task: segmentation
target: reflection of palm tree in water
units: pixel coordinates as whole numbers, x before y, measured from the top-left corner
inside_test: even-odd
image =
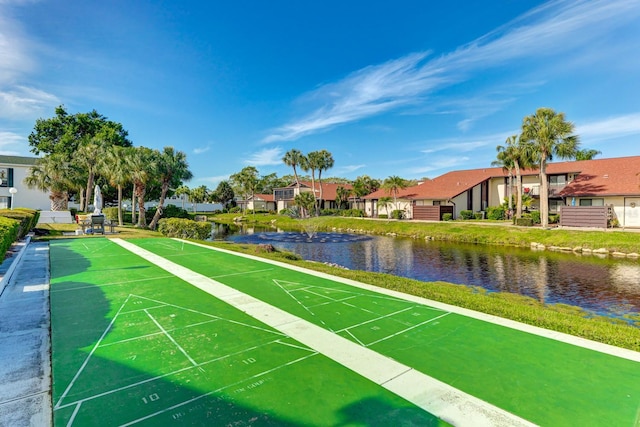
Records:
[[[546,257],[541,256],[539,259],[538,268],[535,281],[537,294],[538,294],[538,299],[543,305],[545,302],[546,293],[548,278],[548,261]]]

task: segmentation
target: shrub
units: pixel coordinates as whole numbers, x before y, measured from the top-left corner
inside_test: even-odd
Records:
[[[242,211],[241,207],[237,206],[236,206],[229,209],[229,213],[240,213]]]
[[[103,209],[102,208],[102,212],[108,220],[113,221],[119,220],[118,219],[118,211],[117,207],[108,207]]]
[[[388,219],[388,215],[386,214],[380,214],[379,213],[378,218],[383,219]]]
[[[321,212],[321,216],[336,216],[340,215],[340,211],[336,209],[322,209]]]
[[[505,218],[505,208],[501,206],[492,206],[487,208],[487,219],[494,220],[504,220]]]
[[[342,217],[343,216],[350,217],[364,217],[364,211],[360,209],[349,209],[341,212]]]
[[[40,213],[36,210],[24,208],[18,208],[13,210],[7,209],[0,209],[0,216],[13,219],[18,221],[19,225],[18,234],[18,238],[22,238],[28,234],[36,225],[38,221]]]
[[[483,212],[478,212],[474,213],[474,218],[477,220],[482,220],[484,215],[483,216]]]
[[[21,226],[20,221],[15,219],[4,217],[0,217],[0,251],[4,255],[11,246],[18,238],[18,234],[20,230]]]
[[[515,225],[522,226],[533,226],[533,221],[531,217],[524,217],[520,218],[515,218],[514,220]]]
[[[551,224],[555,224],[559,223],[560,217],[560,215],[558,214],[550,214],[549,217],[549,223]]]
[[[399,219],[397,220],[404,219],[405,214],[404,210],[393,210],[391,213],[391,217],[394,219]]]
[[[460,213],[460,218],[463,220],[469,220],[473,218],[473,212],[470,210],[461,210]]]
[[[540,212],[538,211],[532,211],[530,214],[533,224],[540,224],[541,222]]]
[[[164,235],[170,237],[188,238],[191,239],[205,240],[210,237],[212,229],[212,223],[208,222],[196,222],[188,219],[180,218],[164,218],[159,221],[158,230]]]
[[[449,213],[445,213],[442,218],[444,222],[445,221],[452,221],[453,219],[453,214]]]

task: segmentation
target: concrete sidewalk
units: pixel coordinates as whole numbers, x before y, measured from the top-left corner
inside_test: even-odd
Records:
[[[45,242],[31,243],[29,239],[21,243],[22,248],[0,266],[0,272],[3,276],[0,286],[0,427],[9,426],[50,426],[52,422],[51,393],[51,357],[49,303],[49,245]]]

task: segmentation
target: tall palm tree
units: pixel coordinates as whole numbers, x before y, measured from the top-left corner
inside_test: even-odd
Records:
[[[91,200],[95,177],[101,160],[104,156],[105,149],[103,143],[97,138],[81,143],[78,148],[73,154],[73,162],[86,171],[87,179],[84,202],[85,202],[84,206],[80,206],[81,210],[88,211],[88,207],[91,202]]]
[[[318,215],[318,205],[316,193],[315,180],[315,173],[321,166],[323,161],[323,157],[320,151],[314,151],[308,153],[306,157],[306,161],[302,161],[301,168],[306,171],[311,171],[312,185],[312,193],[316,201],[314,205],[316,211],[316,215]]]
[[[511,213],[513,209],[513,199],[512,195],[513,183],[513,176],[514,164],[512,159],[508,151],[504,146],[499,145],[496,147],[497,153],[497,159],[490,164],[495,167],[502,167],[502,169],[508,173],[508,182],[506,195],[508,202],[508,208]]]
[[[301,151],[295,149],[291,149],[283,155],[282,161],[288,166],[292,167],[293,169],[295,179],[296,187],[300,187],[296,166],[299,166],[304,160],[304,156]]]
[[[106,149],[104,156],[99,160],[99,173],[106,178],[110,185],[115,186],[117,190],[117,194],[118,222],[119,226],[123,226],[123,218],[122,205],[123,189],[125,185],[132,181],[127,164],[127,159],[135,148],[112,145]]]
[[[133,197],[137,199],[138,209],[139,214],[137,224],[138,227],[146,227],[145,206],[144,206],[147,187],[156,176],[156,167],[159,155],[159,151],[144,147],[135,147],[127,159],[127,166],[131,174],[131,178],[134,188],[134,193]]]
[[[394,207],[397,211],[398,207],[397,199],[399,191],[408,187],[408,181],[398,176],[390,176],[384,180],[383,185],[382,183],[382,188],[386,189],[388,193],[392,195],[394,200]]]
[[[533,157],[539,165],[541,185],[540,204],[541,227],[548,227],[548,181],[546,169],[548,161],[552,160],[554,156],[561,158],[574,158],[579,148],[579,137],[573,134],[575,125],[565,119],[564,113],[557,113],[551,108],[539,108],[535,114],[528,116],[523,119],[521,139],[526,143],[530,143]]]
[[[508,171],[509,177],[509,187],[512,188],[513,171],[515,171],[516,185],[516,217],[520,218],[522,214],[522,177],[521,170],[532,166],[531,151],[531,144],[525,142],[517,135],[512,135],[506,139],[506,146],[497,146],[498,156],[498,160],[491,164],[495,166],[501,166]],[[509,191],[509,209],[512,209],[511,194]]]
[[[341,210],[343,206],[346,202],[348,202],[349,197],[352,193],[352,190],[339,185],[336,189],[336,200],[337,210]]]
[[[166,196],[169,190],[170,186],[176,186],[182,183],[183,180],[189,180],[194,176],[189,169],[185,153],[181,151],[175,151],[173,147],[165,147],[158,158],[157,171],[161,186],[161,193],[157,209],[149,226],[154,231],[163,211]]]
[[[70,165],[61,154],[51,154],[37,160],[35,165],[31,167],[24,181],[28,188],[36,188],[40,190],[50,192],[49,197],[52,211],[60,211],[68,209],[68,191],[71,184],[67,178],[70,174]]]
[[[322,172],[328,170],[334,166],[334,161],[333,157],[331,153],[324,149],[319,151],[318,177],[319,185],[320,189],[319,197],[318,210],[322,206],[323,200]],[[319,212],[316,214],[319,215]]]

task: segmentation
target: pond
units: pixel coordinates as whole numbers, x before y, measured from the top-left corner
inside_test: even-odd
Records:
[[[440,281],[481,287],[491,291],[511,292],[529,296],[548,304],[562,303],[577,306],[601,315],[623,319],[626,314],[640,312],[640,262],[626,259],[617,259],[544,251],[535,251],[525,248],[463,244],[394,237],[332,233],[318,233],[311,239],[306,233],[278,231],[273,229],[243,228],[218,224],[214,224],[214,238],[247,243],[271,243],[276,247],[294,252],[305,259],[340,265],[350,269],[379,272],[426,281]]]

